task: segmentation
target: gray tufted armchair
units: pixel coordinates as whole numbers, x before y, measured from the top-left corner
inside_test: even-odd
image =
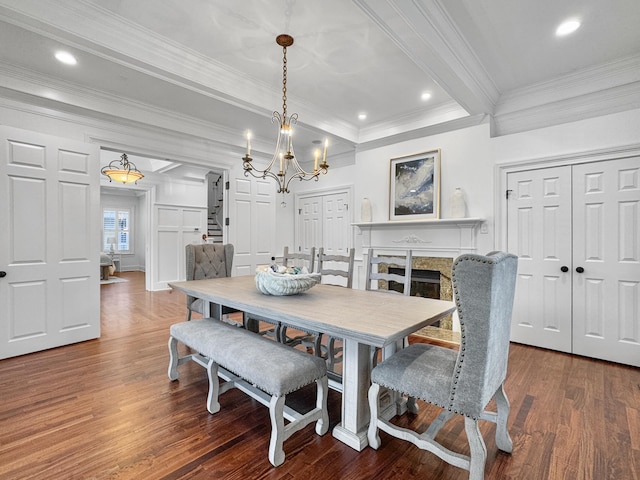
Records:
[[[368,431],[368,443],[376,450],[381,444],[378,429],[410,442],[420,448],[433,453],[450,464],[468,470],[470,480],[483,480],[486,457],[486,447],[479,428],[479,420],[487,420],[497,424],[495,438],[498,449],[510,453],[513,445],[507,430],[509,404],[504,389],[509,348],[511,318],[517,270],[517,257],[511,254],[492,252],[486,256],[471,254],[462,255],[455,260],[452,271],[454,294],[461,326],[461,343],[458,351],[427,344],[414,344],[398,352],[374,368],[371,375],[372,383],[369,392],[371,419]],[[422,434],[396,426],[379,417],[379,392],[384,387],[434,404],[445,409]],[[470,457],[451,451],[434,440],[438,432],[456,414],[463,415],[470,452]],[[496,403],[497,413],[489,412],[484,409],[493,397]]]
[[[230,277],[232,269],[234,250],[233,244],[206,244],[190,244],[185,246],[186,266],[186,280],[196,280],[212,278]],[[192,311],[203,313],[204,304],[202,300],[187,295],[187,321],[191,320],[191,315]],[[236,310],[223,311],[223,309],[218,308],[211,313],[214,318],[222,319],[222,313],[229,313]]]

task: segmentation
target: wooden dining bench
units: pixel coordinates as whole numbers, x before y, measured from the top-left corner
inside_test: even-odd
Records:
[[[238,388],[269,407],[272,430],[269,448],[269,461],[275,466],[281,465],[285,458],[283,442],[295,432],[316,420],[316,434],[325,435],[329,426],[327,404],[328,383],[326,365],[323,360],[265,338],[256,333],[209,318],[173,324],[170,328],[169,350],[170,356],[168,375],[171,380],[178,379],[178,366],[188,361],[195,361],[207,369],[209,384],[207,408],[212,415],[220,410],[218,395],[232,388]],[[314,382],[317,386],[316,407],[303,415],[285,404],[286,395]],[[179,341],[198,353],[179,357],[177,345]],[[219,377],[227,382],[220,385]]]

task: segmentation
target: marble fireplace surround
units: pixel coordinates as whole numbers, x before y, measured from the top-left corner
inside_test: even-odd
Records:
[[[369,248],[373,248],[377,255],[384,254],[393,254],[403,256],[402,251],[412,250],[412,268],[440,271],[441,295],[442,300],[452,300],[451,273],[452,260],[464,253],[477,253],[477,238],[478,230],[485,219],[477,218],[461,218],[459,219],[446,219],[415,221],[362,222],[352,224],[358,228],[362,236],[363,265],[367,264],[367,252]],[[452,319],[441,323],[442,328],[448,328],[459,332],[459,325],[455,313]],[[426,332],[419,332],[428,336],[431,329],[427,327]]]

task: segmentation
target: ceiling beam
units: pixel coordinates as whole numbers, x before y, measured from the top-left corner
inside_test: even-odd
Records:
[[[471,115],[482,114],[492,114],[500,94],[495,84],[462,34],[452,20],[440,0],[353,0],[372,21],[378,25],[411,60],[430,76],[457,102]]]

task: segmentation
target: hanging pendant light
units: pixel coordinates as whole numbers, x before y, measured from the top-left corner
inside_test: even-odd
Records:
[[[272,122],[278,126],[278,133],[276,147],[272,160],[264,170],[258,170],[252,165],[251,150],[251,134],[247,131],[247,147],[245,155],[242,159],[245,176],[251,175],[257,178],[273,178],[277,183],[279,193],[290,193],[289,184],[295,178],[306,181],[314,179],[317,181],[320,174],[326,174],[329,167],[326,161],[328,142],[326,139],[322,156],[319,149],[314,150],[314,168],[312,172],[305,171],[300,165],[295,155],[293,147],[293,126],[297,123],[298,117],[297,112],[287,116],[287,60],[286,56],[287,48],[294,44],[294,39],[290,35],[282,34],[276,38],[276,43],[283,48],[283,74],[282,89],[283,111],[281,115],[278,111],[273,111]]]
[[[136,167],[134,163],[130,162],[126,154],[122,154],[120,160],[113,160],[109,165],[102,168],[101,173],[109,177],[111,182],[113,180],[124,184],[131,183],[137,184],[137,181],[143,178],[144,176]]]

